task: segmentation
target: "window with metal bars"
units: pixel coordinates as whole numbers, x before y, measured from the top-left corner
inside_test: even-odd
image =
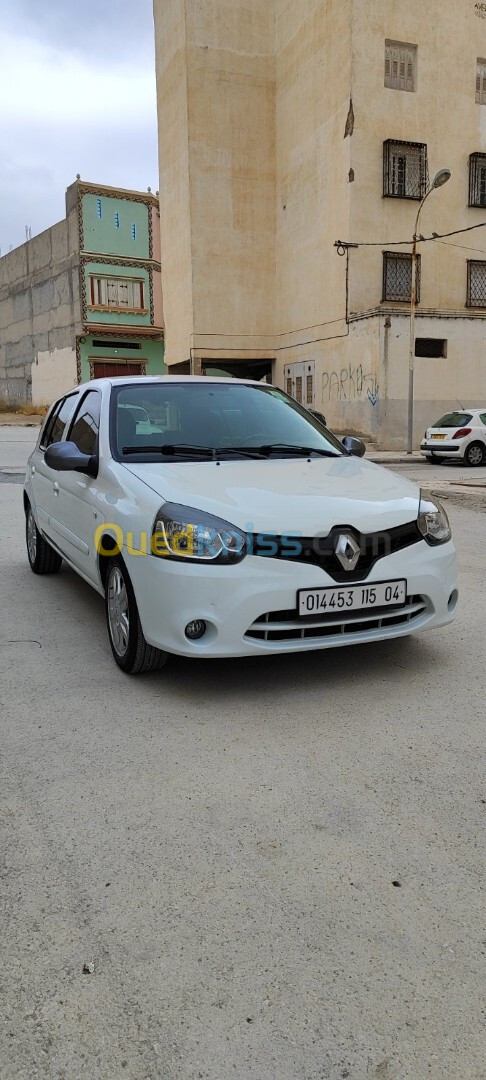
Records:
[[[414,92],[416,88],[417,46],[388,40],[385,43],[385,70],[384,85],[388,88],[410,92]]]
[[[486,155],[481,153],[472,153],[469,159],[469,206],[474,207],[486,207]]]
[[[477,58],[476,77],[476,92],[475,99],[476,103],[484,105],[486,102],[486,59]]]
[[[383,195],[389,197],[415,199],[419,200],[425,195],[428,183],[427,150],[426,144],[388,140],[383,143]]]
[[[383,293],[382,297],[383,301],[411,302],[412,276],[412,255],[385,251],[383,255]],[[416,303],[420,303],[420,256],[417,256],[416,291]]]
[[[486,307],[486,260],[468,260],[467,265],[467,295],[466,306],[471,307]]]

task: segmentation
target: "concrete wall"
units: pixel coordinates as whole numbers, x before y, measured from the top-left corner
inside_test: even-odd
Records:
[[[273,345],[275,322],[275,73],[273,0],[210,0],[186,4],[179,0],[154,0],[158,86],[163,289],[167,328],[167,359],[169,363],[186,360],[193,346],[195,356],[242,355],[246,349],[257,351]]]
[[[22,405],[27,403],[44,404],[51,401],[52,385],[64,389],[62,363],[66,361],[66,389],[72,385],[72,353],[76,326],[80,327],[79,245],[76,213],[73,209],[69,217],[0,259],[0,398],[9,404]]]
[[[189,154],[187,96],[185,0],[154,0],[158,116],[159,122],[160,225],[164,257],[162,283],[164,298],[164,311],[170,313],[166,334],[166,355],[169,362],[188,359],[193,327],[192,258],[190,212]]]
[[[410,251],[418,202],[383,196],[383,142],[390,139],[427,143],[430,176],[443,166],[453,170],[449,184],[431,194],[423,209],[420,231],[427,235],[468,228],[485,220],[485,209],[468,208],[468,155],[486,151],[486,107],[475,103],[476,59],[486,56],[486,20],[477,16],[478,4],[454,0],[372,0],[206,0],[155,0],[165,311],[169,362],[206,355],[215,360],[273,355],[275,382],[286,386],[286,370],[304,362],[313,373],[312,400],[337,430],[353,429],[392,447],[405,444],[408,366],[408,304],[382,302],[383,250]],[[467,258],[486,259],[483,228],[441,242],[421,243],[422,284],[416,335],[448,339],[447,360],[416,360],[415,442],[435,414],[467,396],[469,404],[486,400],[486,308],[472,313],[466,307]],[[418,48],[417,87],[412,93],[384,87],[385,39],[415,44]],[[361,245],[340,259],[334,246],[336,239]]]
[[[344,265],[335,256],[329,241],[330,236],[348,236],[350,225],[350,189],[349,176],[351,139],[344,137],[350,102],[351,41],[349,0],[337,4],[332,0],[308,0],[304,3],[281,0],[276,5],[276,117],[277,173],[276,192],[277,264],[276,310],[277,314],[277,347],[290,356],[290,347],[301,341],[317,343],[340,328],[331,321],[345,316]]]
[[[31,367],[31,400],[34,405],[49,404],[77,384],[76,352],[74,348],[68,347],[45,352],[39,351],[36,355]]]

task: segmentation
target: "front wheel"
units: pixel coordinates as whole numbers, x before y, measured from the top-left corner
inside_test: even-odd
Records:
[[[31,506],[29,503],[26,513],[26,542],[28,558],[30,566],[33,572],[37,574],[51,574],[59,571],[62,564],[62,558],[47,542],[42,536],[37,527]]]
[[[464,463],[471,466],[479,466],[485,463],[486,457],[486,446],[478,442],[472,442],[467,448],[464,455]]]
[[[121,558],[111,559],[107,571],[105,590],[105,606],[108,634],[114,658],[119,667],[128,674],[135,674],[158,670],[166,664],[167,655],[146,642],[143,633],[134,592],[127,570]]]

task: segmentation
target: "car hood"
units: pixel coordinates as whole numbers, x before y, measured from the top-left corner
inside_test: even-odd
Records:
[[[420,495],[419,486],[377,465],[358,458],[340,456],[335,458],[251,460],[170,463],[130,463],[122,466],[160,496],[161,500],[187,505],[214,514],[248,532],[273,532],[278,535],[293,532],[311,536],[328,531],[335,525],[352,525],[359,531],[368,533],[401,525],[417,518]]]

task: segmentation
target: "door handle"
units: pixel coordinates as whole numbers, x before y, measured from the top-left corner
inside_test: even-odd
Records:
[[[31,468],[31,473],[32,477],[34,475],[36,470],[34,465],[32,465]]]
[[[59,486],[58,482],[54,482],[53,485],[54,494],[57,495],[59,494]]]

